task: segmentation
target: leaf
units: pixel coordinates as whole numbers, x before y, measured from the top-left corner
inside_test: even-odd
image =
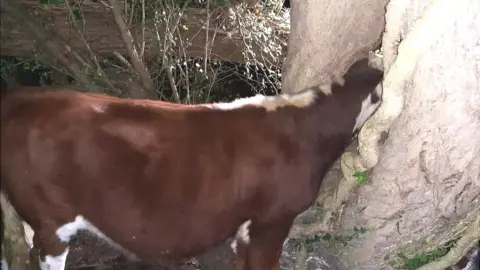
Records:
[[[368,178],[368,176],[367,171],[362,171],[364,172],[355,172],[352,176],[356,178],[356,183],[358,184],[362,184],[366,182]]]
[[[81,19],[81,14],[79,10],[77,9],[76,9],[72,11],[72,17],[75,19]]]

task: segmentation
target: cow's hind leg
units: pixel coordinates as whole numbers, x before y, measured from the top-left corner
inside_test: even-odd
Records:
[[[42,270],[64,270],[69,249],[68,242],[62,241],[54,230],[46,229],[48,230],[36,230],[33,238],[34,250],[38,260],[39,268]]]
[[[236,241],[236,253],[235,270],[275,270],[279,269],[279,262],[284,242],[289,232],[293,219],[289,219],[287,220],[281,220],[277,222],[263,225],[256,225],[255,223],[251,223],[247,231],[243,231],[248,234],[237,234]]]

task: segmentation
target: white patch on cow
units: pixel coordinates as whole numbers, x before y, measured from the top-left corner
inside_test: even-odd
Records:
[[[86,230],[92,233],[106,241],[113,247],[117,249],[122,251],[130,260],[134,260],[138,259],[136,255],[125,249],[117,244],[105,235],[97,228],[91,223],[81,215],[77,215],[74,221],[65,224],[61,226],[56,230],[56,234],[61,242],[67,243],[70,241],[71,237],[77,234],[79,230]]]
[[[107,106],[104,104],[95,104],[91,105],[94,111],[100,113],[104,113],[106,110]]]
[[[22,221],[22,223],[24,230],[24,234],[25,240],[29,246],[30,249],[32,249],[34,244],[33,243],[34,232],[30,225],[28,224],[24,221]]]
[[[264,107],[268,111],[274,111],[278,108],[289,106],[293,106],[299,108],[303,108],[309,106],[314,103],[317,93],[315,90],[308,90],[293,94],[282,94],[274,96],[267,96],[258,94],[252,97],[242,98],[237,99],[231,102],[215,103],[207,105],[210,108],[224,110],[232,110],[244,107],[244,106],[251,105],[260,107]]]
[[[56,233],[58,237],[61,242],[68,243],[70,240],[72,236],[76,235],[79,230],[87,230],[106,240],[110,240],[94,226],[82,216],[78,215],[73,222],[70,222],[63,225],[56,230]]]
[[[326,84],[319,87],[320,91],[327,96],[331,96],[332,94],[332,84],[328,83],[330,84]]]
[[[360,113],[356,116],[355,124],[352,131],[353,133],[359,129],[365,122],[375,111],[379,106],[381,104],[383,88],[381,83],[376,86],[375,90],[375,94],[379,97],[377,102],[372,104],[371,100],[372,94],[369,94],[366,98],[362,103],[361,109]]]
[[[63,270],[65,269],[65,265],[68,253],[68,246],[65,251],[59,255],[56,256],[48,255],[45,256],[45,261],[40,260],[39,265],[41,270]]]
[[[232,242],[231,245],[231,247],[234,253],[236,254],[237,241],[241,241],[243,244],[247,244],[250,242],[249,231],[249,227],[251,224],[251,220],[246,220],[238,229],[235,238]]]

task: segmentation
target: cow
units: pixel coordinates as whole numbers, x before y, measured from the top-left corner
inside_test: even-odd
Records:
[[[145,262],[173,261],[197,255],[234,236],[232,247],[236,255],[234,266],[235,270],[278,270],[281,251],[295,217],[314,203],[325,173],[344,151],[363,124],[381,103],[383,72],[368,65],[368,60],[363,59],[351,66],[340,83],[335,82],[302,90],[296,93],[271,96],[258,95],[228,102],[192,105],[182,105],[159,101],[126,99],[65,89],[52,91],[29,91],[20,89],[3,97],[1,103],[1,191],[23,220],[31,247],[40,250],[39,261],[42,270],[64,270],[70,240],[79,230],[88,230],[124,252]]]

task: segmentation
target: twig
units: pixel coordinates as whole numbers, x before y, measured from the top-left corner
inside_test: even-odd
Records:
[[[190,93],[190,91],[189,72],[188,65],[185,65],[185,72],[181,64],[178,64],[180,71],[181,72],[185,79],[186,95],[185,102],[186,104],[190,104],[191,100]],[[178,27],[177,27],[176,31],[178,36],[179,42],[180,43],[179,50],[180,48],[183,54],[183,58],[185,59],[185,61],[188,59],[186,53],[186,49],[183,43],[182,37],[180,31]]]
[[[171,64],[167,55],[167,40],[166,36],[168,36],[169,27],[167,26],[165,29],[165,35],[163,47],[162,66],[165,68],[167,75],[173,94],[174,98],[176,102],[180,103],[180,98],[178,90],[176,86],[175,80],[171,71]],[[155,29],[156,37],[160,47],[161,47],[161,40],[157,23],[154,24]]]
[[[97,75],[100,75],[103,81],[107,84],[110,89],[114,90],[116,88],[115,87],[108,78],[101,66],[95,54],[92,50],[89,44],[86,40],[77,23],[75,18],[73,16],[73,11],[69,3],[69,1],[65,1],[65,5],[66,5],[75,28],[77,31],[79,37],[86,48],[90,56],[94,62],[97,70],[96,71]]]
[[[132,66],[123,56],[124,55],[122,55],[116,51],[113,52],[113,53],[121,62],[127,66],[127,68],[131,69],[133,72],[134,70]]]
[[[118,2],[115,0],[108,0],[108,1],[112,8],[114,19],[119,28],[119,30],[128,52],[132,66],[140,78],[141,83],[147,92],[149,97],[155,97],[155,91],[153,81],[150,76],[147,68],[139,57],[139,55],[135,47],[133,37],[124,20],[121,14],[120,8]]]
[[[167,60],[163,62],[166,63],[166,68],[167,76],[171,86],[174,98],[177,103],[180,103],[180,98],[178,90],[176,86],[175,80],[172,73],[171,69],[172,67],[170,61]]]
[[[142,41],[140,57],[143,59],[145,50],[145,16],[145,0],[141,0],[142,2]]]
[[[204,63],[204,67],[205,73],[207,70],[207,64],[209,47],[209,31],[207,30],[205,30],[205,48]],[[207,0],[207,12],[206,25],[206,29],[210,28],[209,27],[210,19],[210,0]]]

